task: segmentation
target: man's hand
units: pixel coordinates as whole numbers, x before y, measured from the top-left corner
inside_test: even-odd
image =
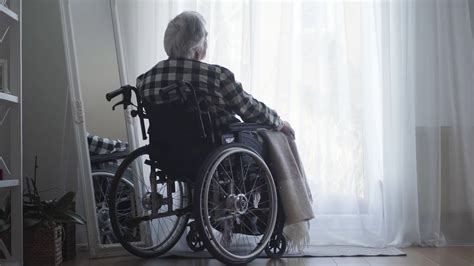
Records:
[[[280,131],[284,133],[286,135],[294,139],[295,139],[295,132],[289,123],[290,122],[284,121],[283,122],[283,126]]]

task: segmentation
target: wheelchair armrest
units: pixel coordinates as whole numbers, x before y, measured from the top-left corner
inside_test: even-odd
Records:
[[[258,129],[272,129],[272,127],[267,125],[264,125],[256,123],[233,123],[228,126],[229,130],[233,133],[235,132],[246,131],[255,131]]]
[[[91,164],[109,162],[107,161],[112,161],[125,158],[125,157],[131,152],[127,150],[125,151],[117,152],[109,154],[93,155],[90,156],[90,160]]]

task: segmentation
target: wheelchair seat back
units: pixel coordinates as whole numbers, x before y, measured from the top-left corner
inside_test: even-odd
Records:
[[[177,178],[184,178],[193,179],[205,156],[211,151],[214,146],[213,139],[214,134],[211,120],[208,112],[200,106],[197,98],[194,94],[189,95],[190,84],[178,83],[166,89],[170,92],[174,90],[188,90],[187,95],[182,95],[177,98],[157,104],[149,103],[145,103],[144,105],[150,125],[148,130],[152,151],[153,160],[157,161],[160,169]]]

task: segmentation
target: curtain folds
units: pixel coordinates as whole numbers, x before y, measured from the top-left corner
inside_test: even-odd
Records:
[[[474,47],[467,0],[399,1],[249,1],[147,1],[117,1],[128,80],[132,81],[159,61],[167,58],[163,48],[163,35],[169,19],[185,10],[197,10],[206,18],[209,35],[208,63],[223,65],[231,70],[247,91],[274,109],[296,129],[296,138],[314,197],[314,209],[317,216],[311,223],[311,243],[317,245],[405,246],[412,244],[433,245],[474,243],[474,92],[474,67]]]

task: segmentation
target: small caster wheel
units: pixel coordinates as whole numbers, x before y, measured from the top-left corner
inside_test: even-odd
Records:
[[[190,249],[196,252],[202,251],[206,248],[203,241],[198,232],[193,226],[190,226],[190,230],[187,235],[186,238],[187,243]]]
[[[285,253],[287,244],[286,238],[281,234],[273,234],[270,240],[265,248],[265,253],[271,258],[279,258]]]

